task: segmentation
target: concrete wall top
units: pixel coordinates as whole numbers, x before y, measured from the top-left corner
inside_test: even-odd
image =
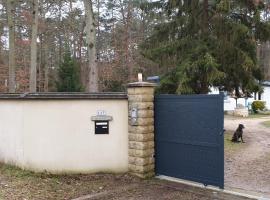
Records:
[[[126,99],[128,98],[126,93],[116,93],[118,92],[112,93],[80,93],[82,92],[74,93],[57,93],[52,92],[50,93],[4,93],[0,94],[0,100],[6,100],[8,99],[13,100],[17,99],[21,100],[34,99],[42,99],[46,100],[59,99],[64,99],[62,100],[68,99],[66,100],[74,99],[78,100],[83,99]]]
[[[128,86],[129,88],[136,87],[153,87],[158,86],[154,83],[144,82],[135,82],[133,83],[129,83]]]

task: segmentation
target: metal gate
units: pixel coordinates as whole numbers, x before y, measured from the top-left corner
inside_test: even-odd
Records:
[[[207,185],[213,185],[224,189],[224,138],[223,134],[224,122],[223,99],[223,94],[218,95],[190,95],[186,96],[182,95],[159,95],[155,97],[155,129],[156,161],[156,174],[179,178],[197,182]]]

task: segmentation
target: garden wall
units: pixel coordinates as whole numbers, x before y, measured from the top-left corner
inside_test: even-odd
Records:
[[[122,93],[104,94],[69,94],[49,93],[47,94],[6,94],[0,95],[0,162],[13,164],[25,169],[30,169],[36,171],[48,171],[54,173],[65,173],[69,172],[73,173],[104,172],[124,172],[128,171],[128,104],[127,95]],[[109,121],[109,134],[95,134],[95,123],[93,120],[101,120],[105,119]]]

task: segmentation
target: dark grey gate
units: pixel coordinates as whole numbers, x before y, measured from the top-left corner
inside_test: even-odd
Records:
[[[156,174],[179,178],[202,183],[206,185],[213,185],[224,189],[224,145],[223,132],[224,122],[223,99],[223,94],[218,95],[190,95],[186,96],[178,95],[159,95],[155,97],[155,134],[156,156]]]

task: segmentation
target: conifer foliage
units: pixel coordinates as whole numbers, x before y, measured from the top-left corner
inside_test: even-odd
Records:
[[[80,80],[80,76],[79,65],[77,64],[75,59],[73,58],[72,57],[70,52],[66,52],[64,56],[64,60],[63,61],[60,65],[58,71],[58,75],[57,88],[58,92],[81,92],[83,89]]]
[[[166,16],[166,20],[164,20],[157,25],[153,33],[150,35],[142,46],[142,54],[146,57],[160,64],[168,69],[168,73],[162,78],[159,92],[166,93],[176,93],[187,94],[194,93],[199,94],[204,93],[208,93],[211,86],[215,86],[223,90],[230,92],[234,92],[237,97],[248,96],[252,92],[256,92],[260,91],[259,81],[263,79],[258,63],[256,53],[256,47],[259,42],[269,40],[270,36],[270,27],[269,22],[263,20],[262,17],[266,6],[264,1],[255,0],[174,0],[160,0],[150,5],[148,9],[155,9],[160,11],[160,15]]]

